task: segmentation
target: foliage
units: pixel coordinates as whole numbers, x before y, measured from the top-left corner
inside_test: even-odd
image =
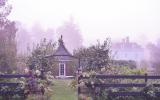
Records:
[[[50,98],[51,94],[51,92],[53,92],[51,88],[53,85],[53,81],[54,77],[52,76],[50,72],[49,72],[45,74],[46,78],[44,79],[39,78],[38,75],[34,75],[38,77],[31,79],[27,81],[27,85],[25,89],[26,93],[28,93],[28,95],[27,100],[37,100],[38,98],[40,99],[49,100],[51,100],[47,98]]]
[[[77,80],[72,80],[70,84],[70,86],[72,89],[76,89],[77,87],[77,83],[78,85]]]
[[[28,81],[27,83],[32,83],[29,85],[33,86],[33,82],[34,83],[37,85],[30,90],[30,89],[27,91],[36,90],[42,90],[40,89],[44,88],[44,96],[43,94],[42,98],[48,98],[49,93],[51,90],[50,88],[53,84],[53,80],[54,78],[52,74],[53,67],[54,69],[53,64],[54,64],[52,60],[54,60],[54,58],[51,60],[46,58],[46,56],[47,56],[53,53],[55,49],[55,43],[51,42],[53,41],[48,41],[45,39],[44,39],[38,44],[37,44],[36,48],[33,49],[32,53],[29,58],[27,64],[29,67],[29,68],[32,72],[32,73],[36,78],[33,79],[35,80],[31,80],[31,82]],[[29,95],[28,100],[31,100],[36,98],[36,96]],[[35,98],[32,98],[33,97]]]
[[[54,43],[51,41],[48,42],[46,39],[43,39],[39,44],[38,43],[36,47],[32,52],[32,54],[29,58],[27,63],[30,68],[30,69],[39,70],[44,70],[46,72],[51,70],[52,68],[52,66],[53,62],[47,59],[46,56],[52,54],[54,52],[55,48],[55,43]]]
[[[145,68],[138,69],[134,68],[131,68],[127,66],[113,66],[109,69],[111,70],[104,70],[103,74],[112,74],[116,75],[120,74],[127,75],[143,75],[148,72],[147,71]]]
[[[12,8],[7,2],[7,0],[1,0],[0,3],[0,48],[1,46],[0,51],[0,68],[2,72],[7,72],[11,73],[14,67],[16,67],[16,40],[15,42],[16,32],[17,30],[15,26],[15,23],[7,19],[7,17],[10,13]]]
[[[16,100],[23,100],[21,99],[25,100],[27,96],[28,95],[22,94],[24,93],[26,80],[23,78],[17,78],[7,79],[1,78],[1,80],[0,81],[6,83],[10,83],[8,82],[15,83],[19,83],[19,85],[15,86],[6,86],[8,85],[1,87],[0,88],[0,92],[5,92],[9,91],[16,92],[20,92],[20,94],[11,94],[13,95],[10,94],[0,95],[0,100],[9,100],[7,99],[11,100],[9,99]]]
[[[100,71],[102,67],[103,68],[107,68],[106,69],[109,67],[110,59],[110,39],[108,38],[101,44],[98,40],[97,44],[91,46],[87,48],[81,48],[77,50],[74,51],[74,55],[78,57],[80,57],[81,63],[81,68],[82,66],[84,70],[93,70]]]
[[[129,60],[130,61],[126,60],[111,60],[111,65],[113,66],[122,67],[120,66],[125,66],[129,67],[133,69],[136,68],[137,65],[135,61]]]

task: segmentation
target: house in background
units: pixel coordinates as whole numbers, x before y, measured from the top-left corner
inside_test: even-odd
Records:
[[[127,37],[123,39],[121,40],[123,41],[119,42],[113,43],[111,48],[112,52],[113,59],[116,61],[117,61],[117,63],[121,62],[125,62],[127,61],[130,63],[126,63],[124,64],[128,64],[130,65],[131,63],[131,67],[133,65],[137,67],[137,68],[141,68],[142,67],[141,64],[142,62],[145,58],[145,54],[144,50],[145,51],[143,47],[135,42],[131,42],[129,38],[130,37]]]
[[[52,72],[53,72],[54,76],[56,76],[58,78],[67,78],[74,77],[75,72],[76,68],[74,62],[75,60],[72,55],[67,49],[65,46],[64,41],[63,43],[63,38],[62,35],[58,42],[58,47],[56,51],[51,55],[49,57],[50,59],[55,58],[54,62],[56,63]]]
[[[130,42],[129,37],[125,37],[127,38],[122,39],[122,42],[113,43],[112,46],[112,51],[114,58],[112,59],[119,60],[130,60],[135,61],[137,61],[135,62],[140,61],[144,59],[144,50],[140,45],[135,42]]]

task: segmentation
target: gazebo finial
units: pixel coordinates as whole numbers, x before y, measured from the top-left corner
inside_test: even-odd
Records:
[[[62,45],[63,43],[63,37],[62,34],[59,40],[59,45]]]
[[[61,40],[63,40],[63,35],[61,35]]]

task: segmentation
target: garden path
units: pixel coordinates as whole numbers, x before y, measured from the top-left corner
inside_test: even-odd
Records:
[[[53,89],[53,94],[51,98],[51,100],[77,100],[77,98],[76,91],[72,89],[69,85],[72,80],[66,79],[68,80],[64,79],[57,79],[55,80],[54,81],[54,85],[52,89]]]

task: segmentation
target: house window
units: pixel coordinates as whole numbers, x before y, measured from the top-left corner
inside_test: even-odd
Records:
[[[60,63],[59,66],[59,75],[61,76],[65,76],[65,64],[64,63]]]

